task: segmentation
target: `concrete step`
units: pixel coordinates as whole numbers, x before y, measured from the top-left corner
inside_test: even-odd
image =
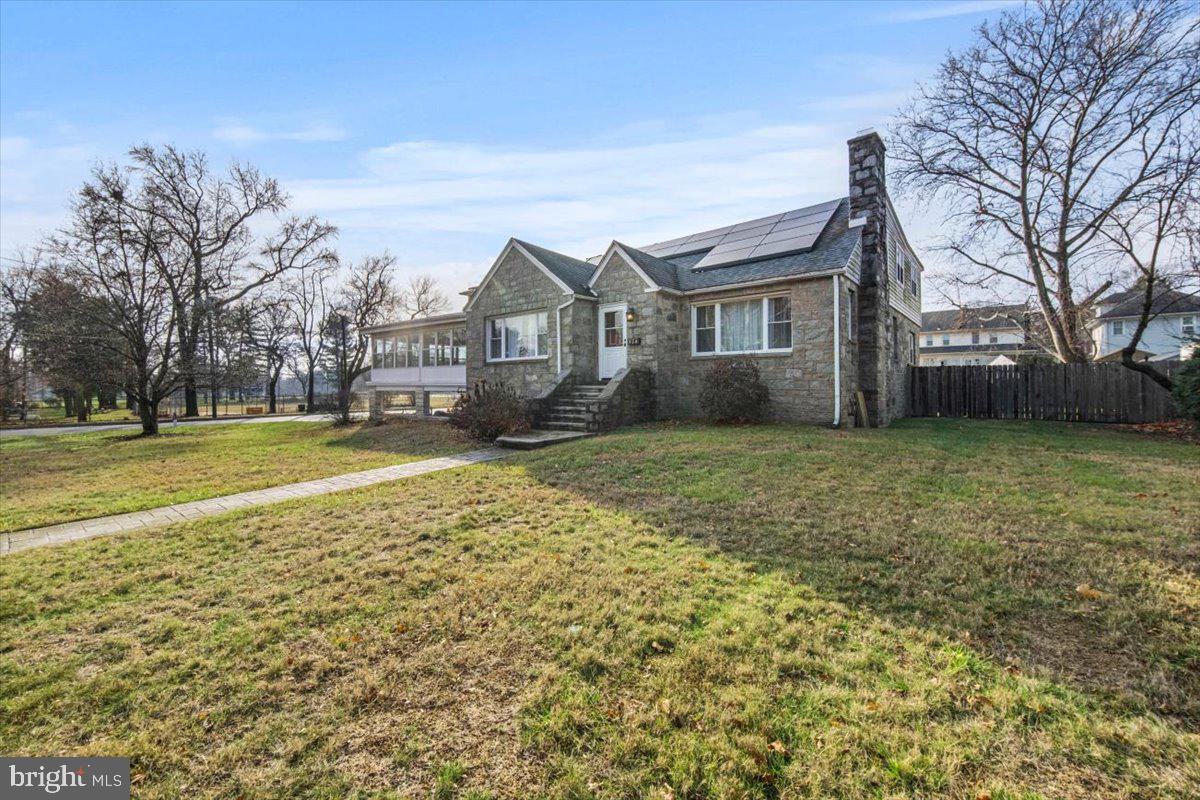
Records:
[[[545,420],[539,422],[539,429],[551,430],[582,431],[587,431],[586,423],[582,421],[567,421]]]
[[[508,448],[526,450],[536,449],[568,441],[595,436],[594,433],[569,430],[558,430],[534,429],[523,433],[506,435],[496,440],[497,445]]]
[[[541,418],[540,422],[546,423],[551,422],[586,422],[586,416],[582,414],[560,413],[551,412],[546,414]]]

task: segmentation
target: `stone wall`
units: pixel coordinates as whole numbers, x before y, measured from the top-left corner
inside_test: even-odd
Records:
[[[587,403],[584,410],[586,429],[593,432],[609,431],[624,426],[656,419],[655,400],[655,376],[653,371],[643,368],[626,368],[617,372],[598,398]]]
[[[476,295],[467,313],[467,381],[469,385],[481,380],[506,383],[526,398],[536,396],[553,383],[559,371],[557,355],[558,339],[558,307],[572,297],[515,247],[509,250],[490,280]],[[549,343],[549,354],[533,359],[508,362],[488,362],[486,320],[498,316],[546,311]],[[594,373],[595,328],[594,302],[578,299],[561,312],[563,353],[562,369],[572,369],[577,374]]]
[[[676,411],[672,416],[697,417],[702,415],[699,403],[699,394],[706,374],[715,361],[725,358],[751,358],[757,365],[771,396],[770,418],[782,421],[830,426],[833,419],[833,278],[817,278],[771,288],[775,291],[767,292],[763,288],[730,291],[679,300],[678,323],[680,345],[671,359],[677,366],[675,391]],[[786,292],[791,297],[793,350],[790,354],[769,354],[742,356],[695,356],[691,355],[690,308],[693,303],[758,296]],[[843,404],[846,397],[843,384]]]

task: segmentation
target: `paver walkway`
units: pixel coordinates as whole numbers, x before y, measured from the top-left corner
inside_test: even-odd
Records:
[[[31,548],[222,514],[235,509],[271,504],[297,498],[327,494],[503,458],[513,452],[494,447],[445,457],[441,457],[345,474],[146,510],[0,534],[0,555]]]

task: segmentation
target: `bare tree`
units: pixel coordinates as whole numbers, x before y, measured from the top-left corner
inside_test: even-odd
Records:
[[[158,433],[158,404],[176,388],[180,377],[176,317],[167,275],[175,268],[183,255],[172,247],[172,236],[155,214],[129,205],[125,200],[131,190],[126,173],[114,167],[98,167],[73,204],[70,225],[49,243],[61,273],[99,302],[85,304],[87,312],[94,315],[96,324],[113,334],[105,339],[126,364],[126,387],[135,397],[144,435]]]
[[[336,255],[330,253],[329,257],[313,258],[300,265],[284,285],[283,290],[289,297],[288,310],[290,314],[296,345],[290,357],[292,371],[304,387],[307,409],[311,411],[315,402],[315,378],[324,353],[323,321],[329,310],[329,284],[335,274],[337,263]]]
[[[277,397],[278,385],[283,368],[296,344],[289,296],[281,293],[263,294],[238,308],[241,318],[240,325],[245,341],[261,358],[265,372],[268,406],[268,413],[275,413],[277,409]]]
[[[439,287],[437,280],[432,275],[426,274],[410,276],[404,287],[400,290],[398,304],[402,311],[411,319],[427,317],[444,311],[449,305],[449,301]]]
[[[1169,0],[1084,0],[1041,0],[979,27],[975,45],[945,60],[933,85],[923,86],[916,101],[902,112],[893,140],[901,187],[946,202],[949,236],[945,248],[961,268],[954,278],[970,287],[1005,285],[1036,300],[1053,355],[1065,362],[1081,362],[1093,356],[1088,327],[1096,301],[1112,286],[1115,277],[1132,266],[1110,247],[1121,225],[1172,169],[1172,147],[1193,124],[1200,98],[1200,36],[1186,4]],[[1140,237],[1154,237],[1153,229],[1142,228]],[[1143,250],[1155,243],[1138,241]]]
[[[30,300],[42,259],[41,251],[36,250],[30,253],[18,252],[8,263],[0,264],[0,419],[7,420],[10,409],[17,405],[22,422],[27,415],[26,389],[28,369],[22,337]]]
[[[1149,322],[1160,314],[1174,310],[1183,296],[1175,290],[1197,287],[1189,269],[1189,220],[1195,213],[1188,205],[1194,203],[1200,181],[1200,131],[1190,131],[1170,145],[1168,165],[1156,179],[1147,183],[1139,192],[1112,212],[1111,224],[1102,228],[1102,233],[1121,263],[1132,265],[1136,297],[1137,321],[1128,343],[1121,351],[1122,364],[1128,368],[1143,373],[1168,390],[1174,388],[1171,378],[1151,363],[1134,359]]]
[[[394,311],[399,301],[393,274],[395,259],[388,252],[380,256],[368,256],[352,266],[346,280],[323,323],[326,346],[326,362],[337,383],[337,412],[341,422],[349,422],[353,398],[353,382],[370,369],[367,359],[369,339],[365,329],[382,322]]]
[[[127,199],[167,228],[187,258],[184,272],[167,272],[176,313],[185,395],[185,415],[198,415],[197,376],[201,369],[198,356],[206,330],[206,315],[214,315],[282,275],[307,263],[332,258],[326,244],[336,235],[336,229],[313,218],[283,220],[277,233],[257,248],[250,226],[261,216],[277,214],[285,209],[288,198],[275,180],[264,176],[248,165],[233,164],[225,175],[211,170],[203,153],[180,151],[168,145],[159,149],[145,144],[129,151],[143,182],[138,194]]]

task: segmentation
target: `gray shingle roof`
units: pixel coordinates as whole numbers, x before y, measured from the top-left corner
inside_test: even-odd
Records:
[[[678,290],[679,285],[676,266],[670,262],[624,244],[618,243],[629,255],[634,261],[654,282],[663,287]]]
[[[1140,316],[1144,295],[1144,288],[1136,288],[1111,294],[1099,301],[1101,305],[1112,306],[1098,316],[1103,319],[1136,316]],[[1151,313],[1155,315],[1166,313],[1186,313],[1200,311],[1200,296],[1168,289],[1158,291],[1153,299]]]
[[[515,240],[576,293],[588,295],[593,294],[587,285],[596,267],[584,261],[520,240]]]
[[[621,245],[648,277],[660,286],[679,291],[714,289],[737,284],[780,280],[839,269],[846,267],[861,239],[861,228],[849,228],[849,198],[841,198],[828,224],[809,250],[751,261],[742,261],[698,271],[691,269],[709,253],[705,250],[679,256],[657,257],[628,245]],[[579,294],[592,294],[586,285],[598,266],[520,240],[521,245]]]
[[[1027,311],[1025,305],[996,305],[923,312],[922,317],[921,332],[933,331],[971,329],[999,329],[1020,327],[1014,320],[1020,320]]]

